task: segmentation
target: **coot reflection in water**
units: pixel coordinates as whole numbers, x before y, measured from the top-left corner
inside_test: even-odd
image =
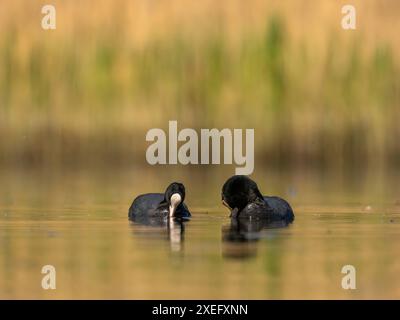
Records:
[[[166,240],[170,243],[170,249],[174,252],[178,252],[183,250],[183,246],[186,220],[178,218],[170,218],[166,219],[162,217],[150,217],[143,216],[134,218],[129,222],[135,235],[141,238],[152,239],[157,239],[162,238]]]
[[[231,218],[230,224],[222,226],[222,256],[229,258],[238,258],[240,259],[253,257],[257,255],[258,245],[259,240],[267,238],[272,235],[268,233],[268,230],[275,229],[282,229],[288,227],[290,222],[283,220],[259,219],[245,219]]]

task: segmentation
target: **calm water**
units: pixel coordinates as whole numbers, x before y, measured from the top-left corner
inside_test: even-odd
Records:
[[[295,223],[286,228],[256,224],[231,225],[227,211],[219,202],[219,188],[232,171],[183,171],[173,167],[167,169],[135,168],[128,170],[72,170],[65,172],[47,170],[1,171],[0,202],[0,298],[120,298],[124,299],[149,298],[187,299],[192,298],[224,299],[237,298],[249,299],[304,298],[400,298],[400,258],[400,197],[396,188],[399,174],[360,174],[353,176],[328,172],[258,172],[254,177],[265,194],[283,196],[291,202],[296,214]],[[153,191],[162,191],[172,179],[184,182],[187,189],[187,203],[193,212],[193,219],[184,225],[158,226],[146,226],[130,223],[127,218],[128,209],[136,194]],[[343,290],[341,286],[341,267],[348,264],[355,265],[357,272],[357,290]],[[57,289],[45,291],[41,287],[41,267],[48,264],[54,265],[57,272]]]

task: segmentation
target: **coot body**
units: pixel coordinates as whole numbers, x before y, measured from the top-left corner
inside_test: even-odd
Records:
[[[185,197],[185,189],[183,184],[175,182],[168,186],[164,194],[160,193],[149,193],[140,195],[135,198],[129,210],[129,219],[143,223],[166,219],[167,218],[176,218],[189,219],[191,215],[184,201]]]
[[[223,204],[231,210],[231,218],[250,218],[267,219],[272,221],[281,220],[291,223],[294,219],[294,213],[288,202],[279,197],[273,196],[263,196],[259,190],[257,184],[252,180],[246,176],[237,175],[230,178],[226,181],[222,189],[222,198]]]

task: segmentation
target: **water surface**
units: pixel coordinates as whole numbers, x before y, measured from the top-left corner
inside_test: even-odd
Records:
[[[20,298],[59,299],[63,298],[158,299],[211,299],[350,298],[400,298],[400,259],[400,207],[395,188],[397,176],[393,174],[383,177],[362,176],[357,178],[325,173],[274,173],[267,171],[254,176],[265,193],[283,196],[291,202],[296,214],[295,222],[288,227],[232,224],[224,207],[220,203],[220,187],[231,172],[214,171],[206,175],[202,172],[137,168],[129,171],[119,170],[108,171],[78,170],[63,172],[20,170],[2,172],[0,215],[0,298]],[[127,212],[133,198],[140,192],[161,191],[175,177],[186,184],[187,202],[193,213],[193,219],[183,225],[146,226],[128,222]],[[341,286],[341,268],[349,263],[357,269],[357,290],[343,290]],[[43,290],[41,286],[41,267],[52,264],[57,270],[57,290]]]

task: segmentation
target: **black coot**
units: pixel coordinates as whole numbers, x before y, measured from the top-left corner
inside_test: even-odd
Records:
[[[231,218],[261,218],[275,221],[278,220],[283,220],[289,223],[294,220],[294,214],[292,209],[286,201],[278,197],[263,196],[259,190],[257,184],[252,180],[246,176],[236,175],[228,179],[223,186],[222,191],[222,198],[223,204],[231,210]]]
[[[184,201],[185,197],[185,188],[183,184],[175,182],[168,186],[164,194],[160,193],[151,193],[140,195],[134,200],[129,210],[129,219],[143,223],[147,220],[154,220],[169,218],[167,217],[174,218],[189,219],[191,215]]]

